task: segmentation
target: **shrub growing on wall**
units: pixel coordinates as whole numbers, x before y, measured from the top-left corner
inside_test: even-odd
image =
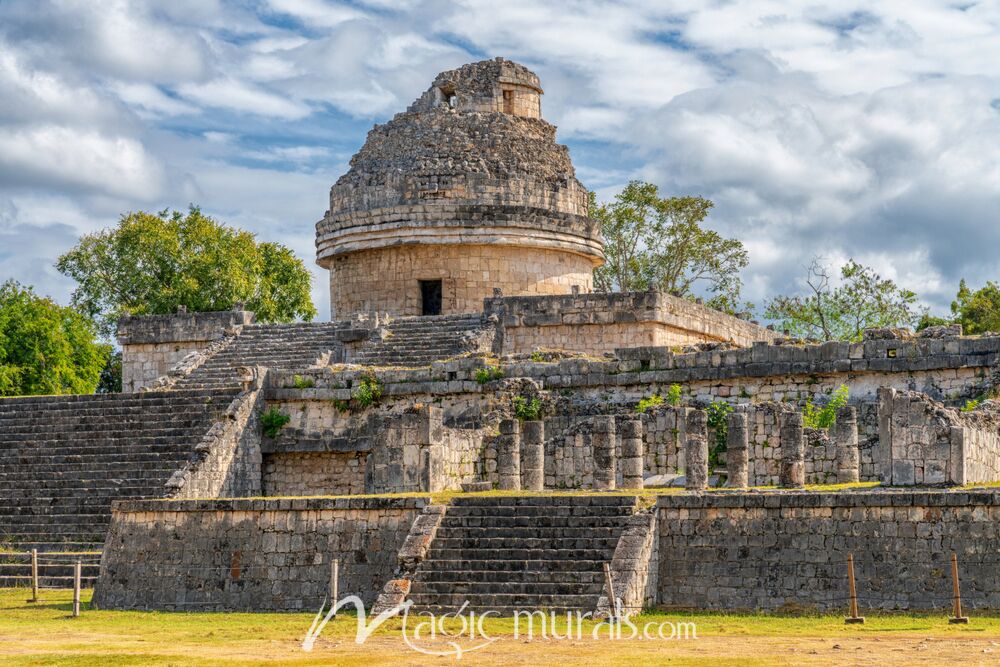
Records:
[[[849,394],[847,385],[841,385],[832,395],[829,401],[823,407],[817,408],[810,399],[803,408],[803,425],[808,428],[828,429],[836,423],[836,414],[838,409],[847,405]]]
[[[277,407],[272,406],[262,414],[261,419],[262,431],[264,435],[270,438],[275,438],[283,427],[290,422],[290,416],[281,412]]]

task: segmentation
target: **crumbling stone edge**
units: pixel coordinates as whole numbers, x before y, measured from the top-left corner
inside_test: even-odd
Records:
[[[627,617],[641,612],[648,602],[655,601],[657,582],[657,557],[658,531],[657,514],[650,509],[627,517],[625,529],[620,536],[610,565],[611,577],[615,596],[621,602],[617,610],[609,601],[606,591],[599,598],[594,618],[606,618],[612,616]]]
[[[409,593],[412,577],[420,563],[426,558],[437,531],[446,513],[447,505],[429,505],[424,507],[421,514],[415,519],[407,536],[398,553],[398,567],[395,578],[388,581],[379,595],[371,611],[371,615],[376,616],[401,604]]]
[[[227,407],[222,417],[214,423],[198,443],[185,466],[175,472],[165,484],[166,498],[174,498],[225,496],[251,496],[260,494],[260,466],[261,462],[260,433],[256,423],[263,408],[268,371],[266,367],[259,366],[254,368],[253,379],[248,389],[240,392]]]

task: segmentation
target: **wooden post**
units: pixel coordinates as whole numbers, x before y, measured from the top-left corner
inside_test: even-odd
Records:
[[[850,598],[850,615],[845,620],[845,624],[863,624],[865,621],[864,617],[860,617],[858,613],[858,608],[856,586],[854,568],[853,554],[848,554],[848,578]]]
[[[337,605],[339,597],[339,559],[333,559],[331,565],[330,592],[331,608]],[[335,613],[333,617],[337,617]]]
[[[79,617],[80,613],[81,584],[82,562],[79,559],[74,565],[74,579],[73,602],[73,608],[72,617]]]
[[[608,600],[609,618],[616,620],[619,618],[619,612],[618,603],[615,594],[612,577],[609,564],[605,562],[603,565],[606,593]]]
[[[949,619],[949,623],[954,624],[967,624],[969,621],[968,617],[963,616],[962,611],[957,559],[957,554],[953,552],[951,558],[951,566],[953,582],[953,617]]]
[[[38,602],[39,582],[38,553],[36,547],[30,551],[31,562],[32,597],[27,601],[30,603],[34,603]]]

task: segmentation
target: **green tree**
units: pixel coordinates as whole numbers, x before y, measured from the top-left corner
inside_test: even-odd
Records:
[[[806,295],[778,296],[767,304],[765,317],[779,322],[780,326],[794,335],[829,340],[860,341],[864,330],[868,328],[910,326],[916,322],[920,315],[916,305],[917,298],[914,292],[899,287],[891,280],[882,278],[872,269],[850,259],[840,270],[840,282],[836,285],[832,284],[830,267],[824,265],[821,259],[815,258],[807,270],[806,284],[809,289]]]
[[[119,316],[174,313],[180,305],[191,311],[216,311],[228,309],[240,301],[263,322],[278,322],[312,318],[317,314],[310,297],[311,275],[303,263],[287,248],[277,243],[257,242],[253,234],[220,223],[192,206],[187,213],[163,211],[157,214],[138,212],[123,215],[116,226],[83,237],[75,247],[58,259],[57,269],[79,282],[72,298],[74,305],[97,321],[103,334],[113,335]]]
[[[98,341],[96,327],[90,319],[71,307],[61,306],[50,299],[36,295],[32,289],[11,280],[0,285],[0,396],[49,394],[92,393],[97,386],[101,373],[111,353],[111,346]]]
[[[954,321],[962,325],[964,334],[979,334],[990,331],[995,332],[1000,331],[1000,285],[992,281],[988,281],[985,286],[975,291],[969,289],[965,280],[962,279],[955,300],[951,305]]]
[[[745,308],[739,297],[742,284],[738,273],[748,265],[748,254],[740,241],[726,238],[702,226],[713,204],[710,200],[691,196],[661,198],[656,185],[633,180],[609,203],[599,204],[591,193],[591,215],[601,223],[605,244],[606,264],[595,270],[595,284],[600,291],[640,291],[652,287],[686,298],[693,298],[695,287],[701,285],[713,295],[708,304],[731,312]]]

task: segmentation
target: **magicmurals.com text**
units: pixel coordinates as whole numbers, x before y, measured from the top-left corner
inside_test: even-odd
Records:
[[[464,653],[478,651],[504,638],[488,634],[485,625],[487,618],[501,618],[501,612],[468,610],[468,601],[456,611],[440,615],[425,611],[411,614],[412,601],[406,601],[377,615],[369,622],[363,601],[356,596],[349,596],[339,601],[324,614],[325,604],[316,615],[302,645],[303,650],[311,651],[326,625],[338,612],[347,607],[353,607],[357,615],[356,644],[364,644],[371,634],[390,619],[398,616],[402,618],[401,639],[411,650],[428,655],[461,657]],[[697,640],[697,625],[691,622],[653,621],[637,623],[627,617],[595,618],[593,612],[559,612],[539,610],[518,610],[512,614],[514,640],[581,640],[585,639],[615,641],[649,640],[654,641]]]

